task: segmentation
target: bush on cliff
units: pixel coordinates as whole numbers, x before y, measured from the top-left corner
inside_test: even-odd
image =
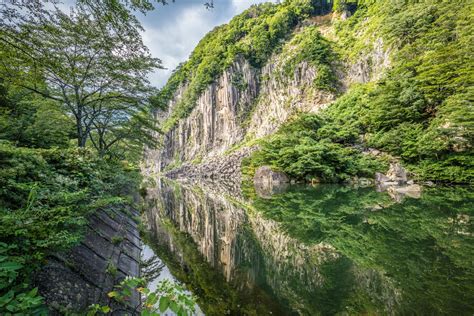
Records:
[[[327,121],[315,114],[304,114],[286,124],[274,135],[261,143],[261,149],[253,154],[249,162],[250,166],[270,165],[297,179],[312,178],[317,178],[324,182],[339,182],[347,180],[355,176],[372,177],[375,171],[384,169],[384,163],[361,153],[358,149],[350,147],[342,142],[338,142],[327,133],[327,128],[331,128]]]

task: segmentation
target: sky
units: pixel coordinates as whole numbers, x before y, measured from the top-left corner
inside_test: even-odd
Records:
[[[242,12],[253,4],[271,1],[269,0],[214,0],[214,9],[206,9],[204,3],[208,0],[177,0],[165,6],[157,5],[155,10],[147,13],[146,15],[136,14],[145,30],[142,35],[144,42],[150,50],[153,56],[161,59],[164,67],[168,69],[158,70],[151,75],[149,79],[154,86],[160,88],[164,85],[171,74],[172,70],[181,62],[186,61],[190,54],[201,38],[216,26],[229,22],[234,16]]]

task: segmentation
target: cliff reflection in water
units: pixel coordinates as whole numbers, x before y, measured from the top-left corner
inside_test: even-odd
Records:
[[[253,189],[244,195],[233,187],[221,186],[217,184],[180,184],[159,179],[156,188],[149,190],[147,198],[149,206],[145,216],[151,242],[155,251],[177,279],[188,285],[198,298],[198,302],[203,312],[209,315],[263,315],[271,313],[275,315],[392,314],[462,314],[470,315],[474,312],[473,235],[471,219],[473,207],[473,190],[464,188],[427,188],[420,199],[407,198],[401,203],[397,203],[386,193],[378,193],[372,188],[359,189],[330,185],[322,185],[315,187],[292,186],[273,195],[257,195]]]

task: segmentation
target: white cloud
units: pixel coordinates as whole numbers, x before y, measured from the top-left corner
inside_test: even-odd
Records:
[[[265,0],[215,0],[215,8],[211,10],[207,10],[204,6],[201,0],[195,1],[187,1],[177,2],[164,7],[160,7],[149,15],[141,18],[145,31],[143,34],[144,43],[148,46],[153,56],[161,59],[166,70],[158,70],[149,77],[153,85],[161,87],[165,84],[173,69],[181,62],[186,61],[192,51],[202,37],[216,26],[227,22],[234,16],[242,12],[253,4],[258,3],[265,2]]]
[[[152,76],[151,79],[155,85],[161,86],[165,83],[171,72],[179,63],[186,60],[192,50],[203,36],[214,26],[211,19],[208,18],[209,12],[200,7],[191,7],[179,13],[173,22],[156,27],[150,26],[145,26],[145,31],[143,35],[144,42],[149,48],[153,55],[161,59],[164,67],[169,68],[166,70],[160,70]]]

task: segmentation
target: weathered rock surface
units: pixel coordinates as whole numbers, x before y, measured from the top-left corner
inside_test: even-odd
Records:
[[[422,187],[414,182],[413,180],[408,180],[407,171],[398,163],[392,163],[386,175],[380,173],[376,173],[375,177],[375,181],[377,185],[377,191],[382,192],[386,192],[397,202],[401,202],[407,197],[416,198],[420,198],[422,191]]]
[[[159,149],[148,149],[145,154],[145,164],[144,168],[148,174],[161,173],[171,166],[179,162],[187,165],[194,161],[209,161],[216,157],[224,156],[226,152],[246,139],[260,138],[273,133],[294,114],[300,112],[317,112],[335,99],[333,94],[313,89],[313,81],[317,75],[316,69],[305,62],[301,63],[295,70],[292,76],[282,76],[281,70],[285,62],[275,55],[261,70],[252,68],[246,60],[240,58],[201,94],[189,116],[181,121],[163,136],[159,136],[162,144]],[[157,120],[163,120],[170,114],[182,95],[185,87],[181,87],[169,105],[168,113],[157,113]],[[245,83],[244,87],[238,86],[232,81],[235,76],[242,77]],[[264,82],[259,82],[260,78],[265,78]]]
[[[290,182],[288,177],[285,173],[277,171],[271,170],[273,169],[269,166],[261,166],[256,170],[254,178],[254,183],[271,186],[278,185],[282,183],[286,183]]]
[[[391,163],[388,171],[386,175],[378,172],[375,175],[375,182],[378,184],[387,186],[404,185],[408,183],[407,171],[397,162]],[[414,184],[412,180],[410,180],[410,184]]]
[[[289,74],[286,67],[293,57],[291,52],[295,51],[288,42],[281,51],[286,53],[275,53],[261,69],[254,68],[243,57],[239,57],[211,84],[205,89],[195,103],[193,109],[187,117],[180,120],[163,135],[156,135],[161,144],[160,148],[150,148],[146,150],[143,168],[145,174],[149,175],[166,173],[175,179],[184,175],[207,174],[210,179],[218,173],[211,171],[211,167],[223,168],[213,163],[217,157],[222,157],[232,148],[247,141],[263,138],[273,133],[293,116],[299,113],[316,113],[325,108],[335,100],[336,94],[316,88],[313,81],[318,77],[318,69],[306,61],[299,62]],[[341,68],[334,65],[337,79],[336,89],[343,91],[355,83],[363,83],[378,79],[390,64],[390,49],[387,49],[382,40],[378,39],[355,60]],[[156,113],[156,119],[162,122],[169,118],[185,94],[187,86],[184,84],[177,89],[173,98],[169,101],[167,110]],[[241,171],[238,165],[238,172],[229,172],[232,178]],[[170,169],[179,169],[175,172],[169,172]],[[227,171],[223,178],[230,176]],[[205,162],[196,166],[196,162]]]
[[[205,179],[218,180],[221,182],[229,182],[235,184],[240,184],[241,180],[241,175],[240,168],[243,159],[250,156],[255,147],[249,148],[247,147],[224,156],[219,156],[211,159],[201,164],[193,164],[189,163],[185,164],[180,167],[165,173],[166,176],[173,179]]]
[[[386,175],[389,179],[390,181],[398,183],[400,185],[405,184],[407,181],[407,173],[405,169],[398,163],[392,163]]]
[[[90,305],[95,304],[107,305],[114,304],[106,294],[114,289],[112,288],[127,276],[140,276],[140,259],[141,247],[137,224],[131,219],[129,213],[138,217],[137,211],[124,206],[121,208],[109,208],[98,212],[90,218],[85,237],[78,246],[67,252],[54,254],[49,257],[47,263],[35,277],[35,282],[49,309],[51,315],[61,315],[67,312],[84,313]],[[138,314],[134,309],[139,303],[139,297],[136,292],[131,298],[129,306],[119,306],[112,315],[133,315]]]
[[[390,180],[391,179],[387,176],[381,173],[377,172],[376,171],[375,178],[376,183],[380,183],[389,182]]]
[[[385,48],[382,38],[378,38],[368,50],[358,58],[356,62],[345,67],[348,69],[346,77],[345,75],[342,80],[344,87],[348,87],[353,83],[366,83],[371,81],[380,79],[384,73],[385,69],[389,67],[391,62],[390,57],[391,50]]]

